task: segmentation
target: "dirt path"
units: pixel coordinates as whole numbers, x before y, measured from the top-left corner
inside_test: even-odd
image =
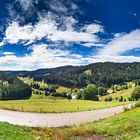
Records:
[[[95,121],[100,119],[109,117],[116,114],[120,113],[124,111],[124,106],[117,106],[119,107],[115,107],[109,108],[96,110],[90,111],[81,112],[69,113],[51,114],[52,113],[44,114],[34,113],[20,112],[4,110],[0,110],[0,121],[3,122],[8,122],[8,123],[22,126],[39,127],[58,127],[62,126],[78,124],[86,122],[90,122]],[[124,105],[130,108],[132,106],[130,105]]]

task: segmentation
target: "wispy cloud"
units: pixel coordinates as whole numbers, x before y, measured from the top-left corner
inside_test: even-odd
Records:
[[[114,38],[107,44],[106,44],[104,48],[100,50],[99,55],[105,55],[109,56],[113,55],[117,56],[115,55],[120,55],[125,52],[131,50],[131,49],[140,48],[140,29],[135,29],[137,30],[134,30],[129,33],[122,33],[116,34]]]
[[[16,2],[18,2],[21,6],[24,11],[29,12],[29,9],[30,11],[33,7],[33,0],[16,0]]]

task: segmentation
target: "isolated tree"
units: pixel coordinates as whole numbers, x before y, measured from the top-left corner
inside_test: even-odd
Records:
[[[97,94],[98,92],[97,91],[97,87],[93,84],[88,84],[86,88],[84,88],[83,93],[83,98],[86,100],[98,100]]]

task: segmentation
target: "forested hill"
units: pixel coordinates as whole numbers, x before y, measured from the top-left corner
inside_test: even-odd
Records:
[[[112,84],[116,84],[128,81],[137,80],[135,79],[140,79],[140,63],[115,63],[108,62],[104,63],[96,63],[85,66],[67,66],[49,69],[41,69],[33,71],[23,71],[13,72],[9,72],[7,73],[12,74],[18,76],[27,76],[32,77],[37,80],[43,80],[47,82],[47,83],[56,84],[57,84],[68,87],[83,87],[87,85],[89,83],[93,83],[97,85],[111,86]]]
[[[19,79],[10,75],[8,75],[2,72],[0,72],[0,100],[5,100],[20,99],[26,99],[30,97],[31,95],[31,87],[23,83],[24,82]]]

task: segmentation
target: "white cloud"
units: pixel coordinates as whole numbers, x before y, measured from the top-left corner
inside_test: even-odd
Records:
[[[17,0],[20,4],[22,8],[24,11],[28,11],[32,9],[31,8],[33,7],[33,1],[31,0]]]
[[[105,55],[106,56],[103,55],[101,56],[96,56],[92,57],[92,60],[90,60],[90,63],[101,62],[121,62],[119,63],[128,62],[140,62],[140,57],[132,56],[112,56],[114,55],[109,56]]]
[[[15,42],[15,44],[21,41],[26,41],[24,42],[28,41],[32,42],[36,40],[39,40],[53,33],[56,29],[55,23],[52,21],[50,22],[47,18],[45,19],[41,19],[40,22],[39,22],[33,26],[30,24],[24,26],[20,26],[17,22],[14,22],[8,26],[5,32],[5,36],[4,40],[8,41],[8,43],[14,44]]]
[[[63,26],[65,26],[65,29],[69,31],[73,31],[74,29],[75,24],[78,22],[78,21],[71,16],[69,17],[64,17],[63,22]]]
[[[95,23],[87,24],[89,25],[78,26],[78,20],[73,17],[75,11],[79,8],[74,2],[70,1],[65,1],[67,2],[55,0],[48,1],[44,1],[44,4],[47,4],[50,9],[49,11],[43,10],[40,13],[37,9],[34,4],[38,4],[38,0],[34,1],[35,0],[16,0],[16,4],[19,2],[22,7],[23,11],[27,11],[23,14],[27,14],[25,17],[21,16],[17,12],[12,5],[9,8],[9,12],[13,14],[11,16],[13,20],[10,24],[9,24],[5,31],[5,36],[3,40],[3,42],[14,44],[20,43],[24,45],[29,45],[38,41],[42,39],[44,39],[52,41],[56,43],[61,42],[61,41],[65,43],[81,43],[79,42],[88,43],[95,43],[100,40],[99,39],[96,33],[101,32],[103,32],[103,27],[100,25]],[[34,24],[26,24],[21,26],[19,23],[21,20],[21,18],[24,22],[24,18],[26,18],[28,14],[29,14],[32,15],[28,10],[32,10],[32,7],[37,15],[38,22]]]
[[[111,42],[110,41],[107,45],[106,44],[104,48],[100,50],[99,55],[104,55],[109,56],[114,55],[118,56],[116,55],[120,55],[125,52],[136,48],[140,48],[140,29],[137,29],[129,33],[125,34],[124,33],[116,35],[115,38],[113,38]]]
[[[0,47],[4,45],[4,44],[3,40],[1,43],[0,41]]]
[[[35,45],[30,47],[29,49],[31,50],[31,54],[27,54],[24,56],[17,57],[14,53],[10,52],[6,52],[2,53],[6,56],[1,56],[0,59],[0,69],[3,70],[33,70],[41,68],[49,68],[61,66],[70,65],[80,65],[92,63],[97,62],[107,62],[105,61],[112,62],[140,62],[140,57],[130,56],[122,56],[104,55],[92,55],[85,57],[79,54],[70,53],[69,51],[56,49],[51,50],[53,49],[48,48],[48,46],[44,44],[39,44],[41,45]]]
[[[73,42],[97,42],[98,40],[97,36],[87,33],[83,32],[69,31],[56,31],[55,33],[48,37],[50,40],[54,41],[58,41]]]
[[[42,68],[49,68],[61,66],[68,65],[79,65],[84,63],[88,61],[89,61],[89,59],[77,54],[71,54],[70,52],[62,50],[57,50],[59,49],[52,50],[46,47],[48,46],[43,44],[41,45],[36,45],[31,47],[30,49],[32,50],[31,54],[20,57],[17,57],[16,55],[8,53],[5,53],[5,56],[0,57],[0,69],[3,70],[9,69],[16,70],[30,70]],[[12,64],[12,68],[11,66]]]
[[[15,53],[11,52],[3,52],[2,54],[7,56],[8,55],[13,55]]]
[[[49,4],[50,8],[55,11],[58,12],[67,12],[68,9],[66,7],[61,1],[55,0],[51,0]]]
[[[98,24],[93,23],[91,24],[85,25],[83,28],[83,29],[85,32],[95,34],[93,33],[103,32],[104,30],[102,26]]]
[[[105,44],[95,43],[82,43],[84,44],[79,44],[86,47],[90,47],[88,48],[92,47],[96,47],[95,46],[99,47],[103,47],[104,45]]]
[[[21,43],[27,43],[23,45],[28,45],[32,43],[33,42],[35,42],[44,38],[48,39],[52,41],[57,41],[72,42],[79,43],[79,42],[96,43],[98,40],[98,36],[92,33],[96,33],[103,30],[102,29],[102,28],[99,30],[100,25],[95,25],[99,28],[92,28],[92,31],[87,31],[86,29],[86,32],[82,31],[79,31],[75,30],[74,25],[78,22],[72,17],[65,17],[63,22],[65,26],[65,30],[61,30],[61,28],[59,28],[57,23],[53,20],[49,19],[49,17],[50,15],[47,16],[43,18],[41,16],[39,22],[34,25],[29,24],[22,26],[21,26],[16,22],[12,22],[7,28],[5,32],[5,36],[4,41],[12,44]]]
[[[18,57],[13,54],[6,53],[5,56],[0,57],[0,69],[3,70],[33,70],[41,68],[51,68],[60,66],[71,65],[81,65],[89,63],[102,62],[140,62],[140,57],[130,56],[94,56],[84,57],[81,55],[75,54],[71,54],[71,53],[67,51],[57,50],[52,50],[46,47],[48,46],[45,45],[36,45],[38,46],[34,46],[30,49],[32,49],[32,53],[28,55],[26,55],[22,57]]]

